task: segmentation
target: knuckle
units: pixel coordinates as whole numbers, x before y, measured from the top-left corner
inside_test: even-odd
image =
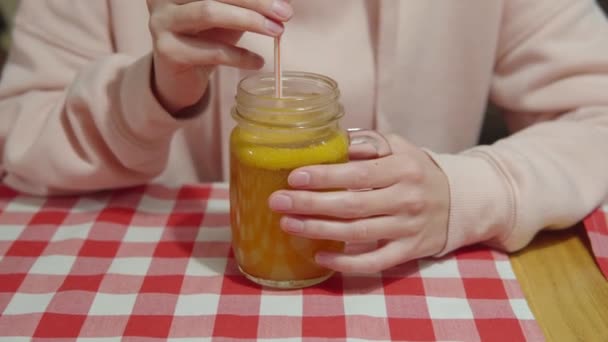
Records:
[[[213,8],[214,6],[213,1],[200,1],[198,4],[198,13],[200,17],[205,19],[206,20],[211,20],[213,17]]]
[[[293,196],[294,205],[299,211],[303,212],[314,211],[315,209],[314,204],[315,206],[314,199],[312,193],[307,192],[303,192]]]
[[[408,214],[413,216],[417,216],[422,214],[426,209],[428,205],[427,200],[423,193],[420,191],[413,191],[409,196],[405,198],[405,202],[404,206]]]
[[[360,217],[364,216],[364,212],[366,207],[364,203],[356,197],[351,194],[346,198],[343,203],[343,216],[346,218],[353,218]]]
[[[163,21],[160,14],[157,12],[153,12],[150,16],[148,22],[148,27],[149,31],[153,34],[157,34],[160,32],[163,25],[162,24]]]
[[[258,13],[253,11],[249,11],[245,16],[245,20],[249,27],[250,26],[257,27],[261,29],[264,25],[264,23],[265,17]]]
[[[373,174],[372,170],[367,166],[365,164],[361,163],[354,168],[353,173],[354,181],[354,185],[359,189],[363,189],[369,187],[372,182]]]
[[[209,58],[208,63],[214,65],[221,64],[225,62],[227,58],[226,53],[221,49],[214,49],[209,52]]]
[[[412,182],[416,184],[420,184],[424,182],[425,180],[425,173],[423,167],[417,162],[411,162],[404,166],[403,170],[403,174],[405,178]]]
[[[393,133],[389,133],[389,134],[384,135],[386,139],[392,147],[393,146],[399,143],[401,139],[398,135]]]
[[[370,239],[370,233],[369,226],[365,223],[361,221],[357,221],[353,223],[353,224],[351,236],[351,240],[354,242],[360,242],[369,241]]]
[[[376,258],[370,258],[366,260],[365,265],[358,271],[366,274],[370,274],[379,272],[383,270],[383,265],[381,261]]]
[[[171,59],[171,58],[174,54],[175,47],[175,43],[172,38],[168,35],[160,35],[156,41],[156,51],[162,56]]]

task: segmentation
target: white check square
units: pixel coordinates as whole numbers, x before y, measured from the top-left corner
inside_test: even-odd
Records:
[[[72,267],[76,259],[76,256],[52,255],[47,256],[40,256],[32,266],[29,273],[34,274],[57,275],[65,275],[69,274]]]
[[[456,259],[434,260],[430,260],[424,259],[419,261],[419,269],[420,275],[424,278],[461,278]]]
[[[101,198],[100,197],[96,198],[82,198],[78,200],[78,201],[71,210],[71,212],[80,213],[84,213],[99,212],[103,210],[107,206],[107,202],[110,196],[105,196]]]
[[[55,293],[34,294],[16,293],[12,298],[10,302],[4,311],[3,315],[17,315],[22,314],[41,313],[45,312],[48,305],[52,299]]]
[[[187,316],[210,315],[217,315],[220,296],[219,294],[193,294],[191,295],[179,295],[174,314],[177,316]]]
[[[160,241],[161,237],[163,233],[163,228],[159,227],[140,227],[132,226],[127,229],[125,236],[123,237],[123,241],[128,242],[155,242]]]
[[[473,319],[474,317],[470,306],[467,299],[461,298],[430,297],[426,298],[429,311],[430,319]]]
[[[89,315],[127,315],[131,314],[138,294],[115,294],[97,293],[89,311]]]
[[[31,213],[38,212],[41,207],[43,206],[47,199],[43,197],[17,197],[9,202],[4,209],[5,212],[14,213]]]
[[[173,209],[175,202],[174,200],[166,200],[144,195],[142,197],[138,206],[139,211],[150,213],[171,213]]]
[[[534,317],[525,299],[510,299],[509,301],[511,305],[513,311],[516,317],[520,320],[534,320]]]
[[[206,228],[200,229],[196,237],[196,241],[231,241],[231,233],[229,227],[216,227],[214,228]]]
[[[510,261],[496,261],[495,263],[497,271],[501,279],[516,279],[516,277],[513,271]]]
[[[303,296],[298,294],[294,295],[267,295],[265,294],[261,296],[260,311],[260,315],[267,316],[288,316],[301,317],[303,314]]]
[[[344,295],[344,309],[346,315],[360,315],[378,317],[382,318],[387,317],[386,304],[385,299],[383,295]]]
[[[186,270],[186,275],[193,276],[215,276],[224,274],[226,268],[227,262],[227,258],[193,258],[195,257],[189,259],[188,264]]]
[[[146,275],[152,260],[152,258],[148,257],[132,257],[128,258],[115,258],[109,268],[108,273],[116,274],[133,275]]]
[[[230,208],[229,205],[229,201],[225,199],[211,199],[207,200],[207,205],[205,211],[207,213],[228,213]]]
[[[15,241],[24,230],[25,226],[4,225],[0,225],[0,241]]]
[[[51,241],[61,241],[73,239],[83,240],[87,238],[93,224],[92,222],[86,222],[86,223],[70,225],[63,225],[58,228],[55,233],[51,239]]]

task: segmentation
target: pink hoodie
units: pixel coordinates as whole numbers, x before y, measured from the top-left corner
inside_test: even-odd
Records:
[[[521,248],[542,228],[558,229],[570,226],[599,205],[608,192],[608,22],[593,0],[398,1],[390,0],[293,0],[296,13],[283,38],[285,69],[323,73],[339,81],[347,114],[344,127],[362,127],[395,132],[429,150],[449,179],[451,199],[448,241],[443,253],[480,240],[510,251]],[[177,121],[160,106],[150,90],[151,48],[145,0],[23,0],[16,21],[13,48],[0,85],[0,127],[3,181],[16,189],[37,194],[56,194],[122,187],[149,182],[179,183],[226,180],[227,168],[227,138],[233,124],[229,116],[237,81],[246,74],[239,70],[220,67],[212,78],[210,103],[196,119]],[[509,126],[515,134],[492,145],[475,147],[488,98],[504,109]],[[248,33],[240,44],[263,55],[271,62],[272,39]]]

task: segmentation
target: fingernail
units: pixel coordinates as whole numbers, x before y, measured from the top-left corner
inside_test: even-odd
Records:
[[[283,27],[277,23],[271,20],[268,20],[267,18],[265,26],[269,33],[276,35],[281,34],[283,31]]]
[[[282,227],[286,230],[290,232],[299,233],[303,231],[304,229],[304,222],[300,220],[288,217],[283,217],[282,221],[283,219]]]
[[[270,197],[269,204],[270,208],[277,211],[284,211],[289,210],[292,208],[293,204],[292,200],[289,196],[278,194],[280,195],[273,195]]]
[[[310,181],[310,174],[306,172],[298,171],[299,172],[294,172],[289,175],[288,180],[289,185],[295,187],[304,186],[309,185]]]
[[[291,7],[286,1],[282,0],[275,0],[272,5],[272,11],[279,17],[285,19],[290,18],[293,13],[293,11]]]

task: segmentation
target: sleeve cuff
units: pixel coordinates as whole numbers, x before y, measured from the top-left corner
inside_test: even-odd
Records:
[[[174,132],[185,124],[186,120],[180,120],[174,117],[168,112],[164,108],[159,102],[152,90],[151,85],[152,59],[151,55],[147,55],[137,61],[130,67],[126,69],[120,89],[120,101],[122,109],[125,132],[128,138],[131,138],[140,145],[147,145],[152,147],[171,136]]]
[[[485,242],[491,244],[495,241],[503,241],[509,234],[513,228],[515,220],[515,208],[511,188],[498,167],[482,152],[472,152],[455,155],[447,154],[436,154],[432,152],[426,151],[447,176],[450,189],[450,208],[447,238],[444,249],[435,256],[441,256],[464,246],[480,242]]]

